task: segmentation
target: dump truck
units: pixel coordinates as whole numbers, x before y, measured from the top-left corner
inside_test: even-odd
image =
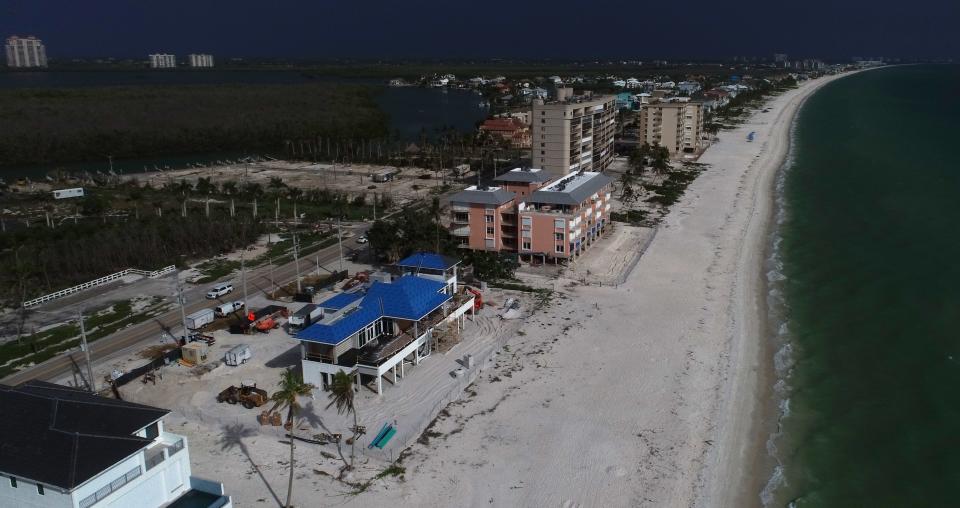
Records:
[[[312,324],[323,317],[323,309],[315,304],[307,304],[289,317],[288,323],[291,328],[302,329]]]
[[[217,397],[217,402],[221,403],[225,402],[233,405],[239,403],[244,407],[248,409],[264,405],[270,398],[268,394],[265,390],[257,388],[255,383],[249,384],[244,381],[239,388],[233,385],[220,392]]]

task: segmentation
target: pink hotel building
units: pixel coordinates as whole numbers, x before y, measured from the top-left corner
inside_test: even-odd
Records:
[[[472,186],[452,196],[450,204],[451,217],[450,232],[457,240],[461,248],[516,253],[523,262],[544,262],[571,259],[582,254],[591,243],[602,234],[609,220],[612,179],[604,174],[595,172],[578,172],[559,177],[552,177],[542,170],[516,168],[496,178],[497,186],[482,187]]]

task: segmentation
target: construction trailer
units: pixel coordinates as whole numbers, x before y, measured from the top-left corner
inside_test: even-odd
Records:
[[[215,313],[213,309],[204,309],[186,316],[185,319],[187,328],[191,330],[197,330],[208,324],[213,322],[215,318]]]
[[[208,351],[208,347],[206,343],[202,342],[191,342],[181,347],[182,359],[190,364],[197,365],[204,363],[207,359]]]
[[[69,189],[65,189],[53,190],[52,194],[53,194],[54,199],[63,199],[80,197],[84,196],[84,188],[71,188]]]

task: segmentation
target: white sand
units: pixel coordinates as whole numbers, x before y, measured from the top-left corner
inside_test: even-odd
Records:
[[[455,357],[471,351],[481,358],[505,330],[522,329],[492,363],[483,362],[481,375],[460,400],[449,405],[401,461],[407,471],[402,479],[382,478],[358,496],[320,472],[336,472],[337,462],[319,454],[333,448],[298,444],[294,501],[297,506],[339,505],[369,506],[756,506],[763,473],[754,466],[767,433],[758,423],[766,390],[762,332],[763,292],[761,268],[772,206],[773,179],[787,151],[790,122],[805,96],[832,78],[823,78],[778,97],[746,123],[723,134],[699,161],[710,165],[663,222],[639,261],[632,253],[648,244],[652,230],[619,226],[593,250],[594,259],[583,259],[559,281],[530,274],[524,278],[556,289],[552,305],[528,318],[503,322],[484,317],[460,346],[449,355],[436,355],[413,370],[400,386],[389,385],[383,398],[361,395],[361,423],[371,428],[395,418],[403,430],[396,441],[411,441],[421,425],[466,385],[449,377]],[[249,364],[229,371],[224,367],[193,381],[174,375],[157,387],[129,384],[131,399],[173,408],[168,427],[189,437],[195,474],[224,481],[237,506],[275,506],[286,495],[286,449],[280,442],[283,431],[250,425],[254,412],[211,403],[223,383],[247,376],[270,385],[282,366],[296,361],[295,341],[279,337],[256,344],[258,361],[276,357],[264,370]],[[387,465],[377,454],[362,454],[355,478],[368,478]],[[346,420],[323,410],[324,394],[309,409],[334,428],[344,428]],[[237,435],[225,440],[224,429],[231,425]],[[230,346],[232,338],[223,337],[216,350]],[[621,271],[636,266],[621,285]],[[746,134],[756,130],[756,141],[747,143]]]
[[[757,472],[753,466],[766,435],[757,423],[765,389],[760,382],[766,360],[762,355],[762,264],[772,206],[773,181],[789,147],[789,131],[796,109],[812,91],[835,78],[821,78],[770,101],[768,113],[755,113],[744,125],[720,134],[720,140],[699,161],[711,165],[670,213],[631,276],[620,287],[565,285],[560,292],[568,296],[527,322],[524,331],[500,360],[500,367],[474,386],[476,395],[452,406],[436,425],[430,443],[414,445],[404,463],[408,470],[404,481],[384,481],[363,495],[342,500],[350,505],[513,506],[741,506],[758,504]],[[754,143],[745,141],[750,131],[757,132]]]

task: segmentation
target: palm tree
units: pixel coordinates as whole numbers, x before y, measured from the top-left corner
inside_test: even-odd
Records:
[[[287,421],[289,425],[290,449],[290,471],[288,485],[288,491],[285,506],[289,508],[291,504],[295,462],[294,453],[294,439],[296,427],[295,420],[297,411],[301,408],[298,398],[302,396],[310,396],[315,387],[311,384],[304,382],[300,373],[291,367],[282,372],[279,384],[280,388],[271,397],[278,405],[279,410],[286,408],[288,412]]]
[[[332,406],[336,406],[337,411],[340,415],[352,413],[354,421],[352,430],[350,467],[352,470],[355,454],[355,443],[358,436],[357,415],[354,403],[354,391],[353,380],[350,375],[342,371],[338,371],[332,378],[329,397],[331,402],[327,405],[328,410]]]

